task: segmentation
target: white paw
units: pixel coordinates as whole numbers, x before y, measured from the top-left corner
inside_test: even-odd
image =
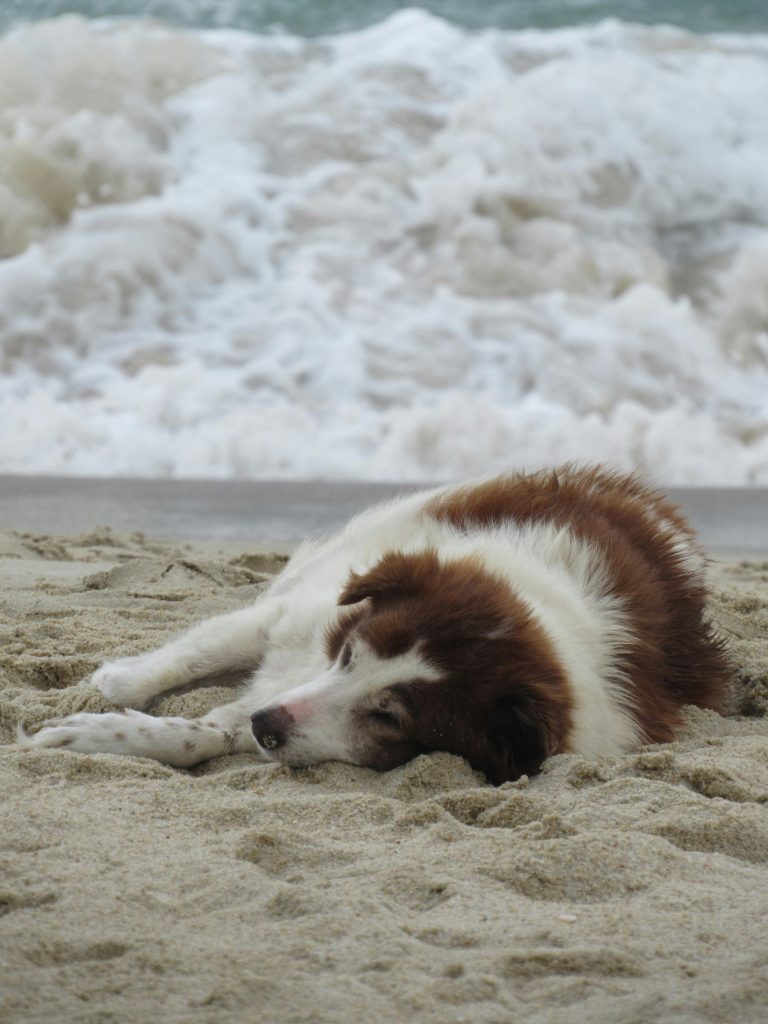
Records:
[[[109,701],[123,707],[144,708],[158,691],[156,687],[157,673],[152,664],[153,660],[150,655],[139,655],[106,663],[93,673],[91,682],[102,694]]]
[[[64,748],[81,753],[112,753],[129,754],[134,752],[130,736],[130,721],[126,715],[115,713],[98,714],[86,713],[78,713],[63,719],[50,720],[35,734],[27,735],[20,729],[17,738],[18,744],[26,749],[49,748]]]

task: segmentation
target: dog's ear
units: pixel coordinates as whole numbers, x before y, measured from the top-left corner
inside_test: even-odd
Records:
[[[491,714],[487,744],[474,768],[480,768],[493,785],[497,786],[507,781],[514,781],[523,774],[530,775],[536,773],[545,759],[554,752],[554,745],[546,718],[537,712],[527,700],[505,696],[495,701]]]
[[[395,551],[389,552],[370,570],[363,574],[352,572],[338,599],[338,605],[347,605],[354,604],[366,599],[372,599],[375,608],[420,594],[434,577],[439,567],[439,561],[436,554],[432,549],[414,554],[407,554]]]

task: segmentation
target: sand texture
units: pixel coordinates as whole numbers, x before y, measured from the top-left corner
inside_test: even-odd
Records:
[[[570,755],[553,758],[540,776],[493,789],[460,759],[437,753],[384,775],[336,763],[297,771],[263,764],[248,755],[218,759],[189,772],[140,759],[0,747],[0,1019],[4,1022],[253,1022],[257,1024],[384,1022],[531,1022],[766,1021],[768,987],[768,564],[744,563],[717,567],[711,612],[731,641],[735,669],[730,718],[692,709],[678,742],[592,763]],[[201,617],[247,604],[282,563],[278,556],[146,540],[100,531],[77,538],[0,533],[0,726],[7,745],[19,719],[33,727],[47,716],[109,707],[82,679],[105,658],[149,649]],[[170,696],[156,705],[161,713],[198,714],[231,695],[219,685]]]

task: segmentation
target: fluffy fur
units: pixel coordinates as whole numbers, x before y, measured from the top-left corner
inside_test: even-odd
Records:
[[[487,481],[415,494],[364,512],[328,541],[304,543],[266,593],[251,608],[205,621],[159,650],[103,665],[92,681],[118,707],[143,708],[162,692],[229,670],[252,673],[242,697],[195,721],[157,717],[134,710],[100,715],[82,713],[47,724],[32,736],[19,736],[24,746],[147,756],[181,768],[227,753],[249,751],[292,766],[335,759],[380,769],[392,768],[423,752],[442,750],[460,754],[496,784],[533,772],[553,753],[570,752],[593,758],[672,738],[684,703],[718,709],[727,675],[723,650],[704,619],[703,560],[691,530],[677,509],[636,479],[602,470],[565,467],[554,472],[506,475]]]

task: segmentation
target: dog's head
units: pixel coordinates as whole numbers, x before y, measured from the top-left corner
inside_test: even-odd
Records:
[[[267,756],[288,765],[307,765],[329,759],[385,770],[404,763],[418,754],[440,750],[462,755],[496,785],[537,770],[543,760],[560,747],[569,722],[568,687],[549,640],[523,601],[503,582],[469,559],[441,562],[434,550],[411,554],[390,551],[373,569],[362,575],[352,573],[339,598],[340,612],[326,633],[329,668],[313,681],[283,694],[278,701],[252,715],[253,732]]]

